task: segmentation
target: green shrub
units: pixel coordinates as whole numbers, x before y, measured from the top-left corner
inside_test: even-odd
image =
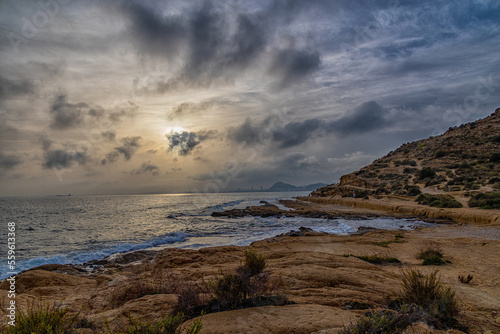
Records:
[[[416,168],[406,167],[405,167],[403,171],[404,174],[412,174],[417,170]]]
[[[436,172],[430,167],[425,167],[423,168],[417,172],[417,179],[422,180],[427,179],[431,179],[435,177],[436,176]]]
[[[417,259],[425,259],[432,256],[436,256],[440,258],[444,257],[443,256],[442,252],[439,248],[435,247],[427,247],[426,249],[422,249],[419,253],[417,257]]]
[[[460,208],[464,206],[453,197],[449,195],[437,195],[425,194],[421,194],[415,199],[419,204],[428,205],[433,207],[444,208]]]
[[[393,311],[385,310],[381,311],[371,312],[366,314],[355,323],[340,329],[339,334],[394,334],[402,333],[407,327],[411,325],[412,321],[408,314],[395,312]]]
[[[419,187],[417,186],[407,186],[405,187],[408,196],[417,196],[421,194],[422,193]]]
[[[423,265],[443,265],[447,263],[443,260],[443,255],[441,251],[437,248],[432,247],[428,247],[428,248],[421,250],[418,255],[417,258],[423,260],[422,266]]]
[[[423,260],[422,265],[443,265],[447,263],[440,257],[436,255],[431,255]]]
[[[469,207],[478,207],[482,209],[500,209],[500,192],[493,192],[491,193],[480,193],[473,196],[468,202]]]
[[[434,319],[433,325],[439,328],[454,327],[457,323],[455,318],[458,314],[458,305],[455,297],[455,293],[448,287],[444,287],[440,282],[437,276],[437,270],[428,275],[424,275],[418,271],[411,270],[403,273],[401,300],[405,303],[410,304],[414,304],[422,308],[428,315]]]
[[[496,163],[500,162],[500,152],[496,152],[492,154],[490,158],[490,162]]]
[[[77,326],[76,316],[70,318],[67,314],[67,309],[57,307],[54,305],[33,305],[25,312],[19,310],[16,314],[16,319],[15,326],[8,325],[2,329],[2,333],[7,334],[29,334],[33,333],[42,334],[70,334],[75,333],[75,329]]]

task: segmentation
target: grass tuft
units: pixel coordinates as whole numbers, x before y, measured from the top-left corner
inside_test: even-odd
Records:
[[[420,271],[411,270],[403,273],[401,300],[407,304],[414,304],[422,308],[434,320],[433,325],[439,328],[445,328],[452,327],[458,323],[455,318],[458,314],[458,304],[455,298],[455,293],[448,287],[444,287],[440,282],[436,271],[424,276]]]
[[[245,272],[248,276],[254,276],[259,274],[263,272],[265,268],[266,264],[266,260],[262,254],[257,254],[253,248],[249,248],[245,250],[244,257],[245,255],[244,263],[242,267]]]
[[[8,325],[2,329],[2,333],[9,334],[29,334],[33,333],[42,334],[70,334],[74,333],[78,323],[76,318],[78,315],[71,317],[67,314],[68,310],[54,305],[41,305],[32,305],[26,312],[22,311],[17,311],[15,326]]]

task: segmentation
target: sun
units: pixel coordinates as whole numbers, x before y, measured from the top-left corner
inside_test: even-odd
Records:
[[[188,131],[184,128],[180,127],[176,126],[177,127],[170,127],[165,130],[165,134],[176,133],[182,133]]]

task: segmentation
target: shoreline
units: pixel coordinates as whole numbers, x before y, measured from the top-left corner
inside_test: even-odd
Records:
[[[472,208],[439,208],[421,205],[414,202],[412,198],[408,198],[392,196],[381,197],[381,199],[365,199],[347,198],[338,196],[332,197],[317,197],[310,196],[306,197],[297,197],[297,201],[323,205],[323,210],[328,211],[328,206],[337,206],[337,208],[330,207],[330,210],[337,211],[354,212],[379,215],[384,215],[397,218],[406,218],[410,217],[419,218],[426,221],[441,222],[449,221],[455,223],[464,224],[487,225],[500,225],[500,210],[488,210]],[[290,201],[286,203],[293,205]]]

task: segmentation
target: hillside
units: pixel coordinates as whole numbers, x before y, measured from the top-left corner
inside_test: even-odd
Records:
[[[441,135],[405,144],[369,165],[349,174],[342,176],[339,183],[320,188],[312,193],[311,197],[348,197],[378,199],[391,198],[413,201],[418,198],[419,203],[437,207],[479,207],[485,209],[500,209],[500,109],[497,109],[494,113],[483,119],[451,128]]]

